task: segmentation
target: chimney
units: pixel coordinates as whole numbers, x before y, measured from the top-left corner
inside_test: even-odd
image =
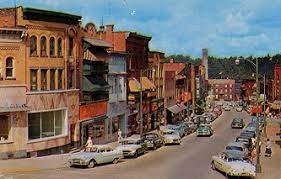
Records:
[[[114,29],[114,25],[112,24],[108,25],[106,25],[106,32],[109,33],[111,32],[112,33]]]
[[[114,26],[113,24],[109,25],[106,25],[106,35],[105,40],[112,43],[113,45],[114,41],[113,38],[114,38],[113,34]]]
[[[174,59],[170,59],[170,63],[174,63]]]

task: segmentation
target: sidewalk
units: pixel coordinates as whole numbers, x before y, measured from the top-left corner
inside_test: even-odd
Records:
[[[281,179],[281,121],[280,119],[278,120],[268,120],[267,125],[267,138],[262,133],[262,140],[261,155],[260,159],[262,172],[258,175],[257,179]],[[271,140],[272,148],[272,156],[270,157],[264,157],[266,140],[268,138]]]
[[[18,159],[0,160],[0,177],[1,179],[1,174],[6,174],[19,173],[30,172],[46,170],[52,170],[67,167],[68,165],[68,159],[70,155],[70,153],[66,153],[64,154],[54,155],[50,155],[41,157],[31,158]],[[117,147],[118,143],[116,142],[112,142],[107,144],[113,147],[113,148]]]

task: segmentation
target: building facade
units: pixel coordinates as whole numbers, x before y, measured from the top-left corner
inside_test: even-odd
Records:
[[[17,158],[31,156],[40,156],[52,153],[61,153],[67,151],[79,141],[79,126],[77,126],[77,120],[79,117],[79,91],[76,87],[77,83],[76,77],[77,69],[76,63],[79,57],[79,51],[80,39],[78,35],[80,22],[81,17],[64,13],[21,7],[15,8],[1,9],[1,18],[6,19],[1,22],[1,43],[0,56],[3,58],[1,66],[1,79],[0,84],[5,93],[1,93],[1,101],[6,101],[1,106],[1,124],[3,133],[1,137],[0,148],[0,158]]]
[[[276,100],[281,100],[281,66],[275,66],[274,69],[273,87],[273,99]]]
[[[212,91],[215,98],[215,100],[222,101],[231,101],[235,100],[235,80],[229,79],[211,79],[213,80],[208,80],[208,82],[210,86]]]

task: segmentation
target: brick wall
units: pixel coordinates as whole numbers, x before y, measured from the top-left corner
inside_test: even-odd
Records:
[[[15,27],[15,9],[13,8],[6,8],[4,9],[0,9],[0,27]]]

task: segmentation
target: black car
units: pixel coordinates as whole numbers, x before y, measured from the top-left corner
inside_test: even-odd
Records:
[[[244,123],[243,119],[241,118],[235,118],[232,120],[231,127],[234,128],[243,128],[245,124]]]
[[[252,142],[251,137],[244,135],[240,135],[242,136],[238,136],[235,141],[238,142],[244,143],[250,152],[251,151],[252,151],[254,146],[253,146]]]
[[[155,150],[156,149],[162,146],[163,144],[164,139],[163,138],[162,136],[156,133],[146,133],[145,135],[144,133],[142,137],[143,139],[146,144],[147,148],[151,148]]]
[[[241,136],[245,135],[250,137],[252,138],[255,138],[255,132],[253,131],[249,131],[244,130],[240,133],[240,137]]]

